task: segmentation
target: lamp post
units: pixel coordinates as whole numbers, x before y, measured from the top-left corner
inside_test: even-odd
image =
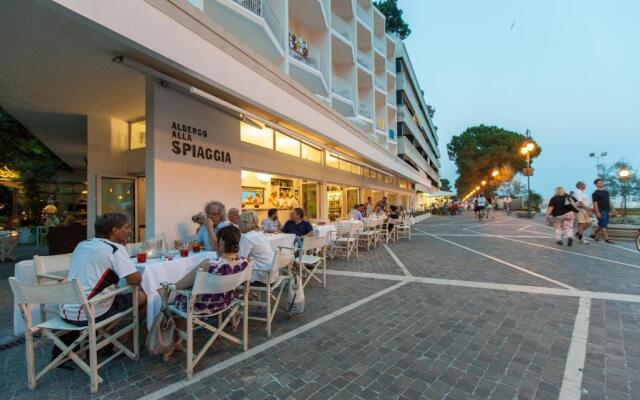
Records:
[[[595,152],[589,153],[589,158],[595,158],[596,160],[596,168],[597,176],[602,176],[601,172],[602,166],[600,163],[600,159],[601,157],[605,157],[609,154],[606,152],[600,152],[599,155]]]
[[[627,181],[631,173],[629,169],[625,167],[624,167],[618,171],[618,175],[621,181],[621,192],[623,204],[623,215],[626,215],[626,208],[627,204],[626,199],[626,191]]]
[[[532,142],[527,142],[520,150],[521,154],[526,155],[527,159],[527,190],[528,194],[527,201],[527,212],[528,218],[532,218],[531,211],[531,195],[530,178],[531,174],[530,161],[530,153],[535,150],[535,144]],[[527,137],[529,137],[529,132],[527,129]]]

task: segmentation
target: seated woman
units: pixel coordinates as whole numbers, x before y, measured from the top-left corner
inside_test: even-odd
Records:
[[[247,259],[251,258],[254,264],[254,268],[252,274],[252,281],[259,282],[263,284],[268,283],[269,274],[271,269],[274,257],[274,252],[265,234],[259,230],[257,216],[254,211],[243,211],[240,217],[240,230],[242,234],[239,244],[239,250],[238,255]],[[274,274],[271,284],[277,280],[278,276]]]
[[[390,208],[390,212],[388,218],[387,228],[390,232],[393,228],[400,216],[397,206],[391,204]]]
[[[231,275],[245,270],[252,262],[238,255],[241,234],[237,227],[230,225],[219,230],[217,236],[217,244],[220,252],[220,256],[217,260],[213,260],[207,268],[207,272],[219,275]],[[235,298],[235,290],[223,293],[199,294],[195,300],[194,309],[194,314],[211,314],[224,309],[228,307]],[[185,312],[187,311],[188,297],[179,293],[175,298],[175,307]],[[180,329],[184,329],[186,323],[182,318],[178,318],[176,322]]]

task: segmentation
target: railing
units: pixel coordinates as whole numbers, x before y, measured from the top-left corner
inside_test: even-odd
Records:
[[[327,83],[329,81],[327,64],[324,61],[322,57],[312,44],[310,47],[309,52],[307,57],[305,57],[300,54],[292,49],[291,45],[290,43],[288,47],[291,57],[303,63],[320,72]]]
[[[370,55],[358,49],[357,56],[357,62],[366,68],[369,69],[371,68]]]
[[[383,37],[381,38],[377,36],[374,36],[374,44],[375,48],[385,55],[385,59],[386,61],[385,42],[385,38]]]
[[[375,86],[383,91],[386,91],[386,74],[381,74],[383,75],[376,75],[375,78]]]
[[[370,119],[372,118],[372,112],[370,108],[368,106],[361,103],[358,108],[358,110],[359,114]]]
[[[283,45],[283,26],[272,6],[268,0],[232,0],[248,10],[264,19],[281,46]]]
[[[395,92],[389,93],[388,91],[387,96],[387,103],[392,105],[395,106],[396,106],[396,94]]]
[[[341,77],[334,75],[332,78],[332,88],[333,92],[343,97],[348,99],[353,100],[353,94],[352,85],[345,79]]]
[[[357,9],[357,16],[370,27],[371,27],[372,23],[372,17],[370,12],[362,7],[358,2]]]
[[[333,29],[335,30],[346,39],[350,41],[352,36],[351,32],[351,28],[350,24],[337,14],[332,12],[332,20],[331,24]]]

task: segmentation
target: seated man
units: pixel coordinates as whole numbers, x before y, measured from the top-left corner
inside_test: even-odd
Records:
[[[240,211],[236,208],[230,208],[227,215],[228,221],[232,224],[237,227],[239,227],[240,219]]]
[[[293,209],[292,214],[292,218],[284,224],[282,231],[285,233],[292,233],[296,235],[299,239],[305,236],[313,236],[313,227],[308,221],[304,220],[304,210],[298,207]]]
[[[136,269],[123,245],[131,234],[130,224],[126,215],[118,213],[109,213],[98,217],[95,223],[95,231],[96,237],[80,242],[73,251],[68,279],[78,279],[89,301],[100,294],[105,294],[113,290],[120,279],[124,278],[129,285],[139,286],[141,282],[141,275]],[[116,295],[116,297],[95,305],[96,323],[129,308],[133,303],[131,293]],[[71,324],[78,326],[87,326],[87,316],[84,309],[78,304],[63,304],[60,310],[61,318]],[[146,302],[146,294],[140,289],[138,293],[138,303],[141,308]]]
[[[262,221],[261,226],[263,231],[267,233],[273,233],[279,231],[281,227],[281,225],[278,219],[277,208],[272,208],[268,210],[268,214],[267,218]]]
[[[356,204],[353,209],[349,212],[349,219],[354,220],[360,221],[363,220],[363,216],[361,210],[361,205]]]

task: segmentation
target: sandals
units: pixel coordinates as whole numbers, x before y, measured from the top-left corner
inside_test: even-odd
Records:
[[[605,242],[609,244],[615,244],[615,241],[610,239],[606,239]]]

